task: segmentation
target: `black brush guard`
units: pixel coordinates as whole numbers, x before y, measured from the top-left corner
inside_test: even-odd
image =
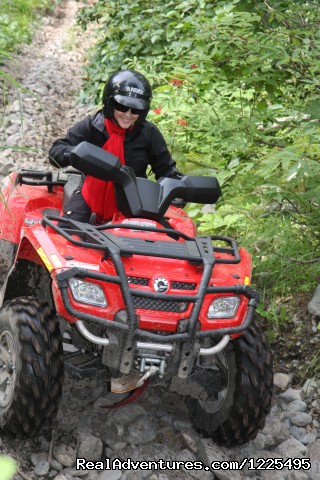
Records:
[[[180,367],[184,372],[184,377],[190,371],[194,355],[189,352],[199,352],[199,346],[195,347],[200,338],[219,337],[243,332],[251,323],[255,309],[259,301],[259,294],[254,289],[247,285],[239,284],[223,287],[209,286],[213,267],[216,263],[235,264],[241,261],[235,240],[228,237],[220,236],[190,237],[181,232],[167,228],[159,228],[129,224],[107,224],[95,226],[51,215],[43,217],[43,226],[49,226],[57,233],[61,235],[74,245],[103,251],[103,259],[109,259],[113,262],[117,275],[114,276],[74,267],[57,275],[57,281],[66,311],[75,318],[90,324],[102,326],[112,332],[122,332],[126,339],[125,343],[127,351],[133,351],[133,355],[137,340],[159,343],[159,350],[161,343],[172,344],[177,342],[182,344],[182,356],[185,360],[181,363]],[[153,292],[148,292],[130,287],[127,275],[122,261],[122,256],[140,255],[175,259],[203,265],[203,271],[197,293],[192,295],[164,294]],[[68,293],[69,287],[68,280],[73,277],[92,279],[119,285],[126,308],[126,323],[115,320],[110,320],[88,314],[74,308],[71,304]],[[181,321],[182,328],[176,333],[163,335],[138,328],[138,317],[135,310],[135,297],[161,301],[193,303],[191,314],[187,321]],[[206,294],[221,294],[224,293],[243,295],[249,299],[247,313],[243,323],[239,326],[220,328],[212,330],[200,331],[198,318],[203,301]],[[185,242],[159,241],[147,241],[135,238],[116,236],[106,230],[116,228],[154,232],[172,237],[183,238]],[[215,257],[215,253],[223,253],[228,254],[230,258]],[[223,242],[226,246],[214,246],[212,242]],[[74,235],[81,238],[76,239]]]

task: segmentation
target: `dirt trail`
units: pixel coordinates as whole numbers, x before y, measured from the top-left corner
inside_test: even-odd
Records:
[[[35,34],[32,44],[24,46],[21,52],[8,67],[9,72],[21,83],[22,89],[10,87],[10,101],[4,110],[3,124],[0,128],[1,145],[27,147],[32,150],[19,151],[12,149],[0,151],[0,173],[5,174],[15,168],[41,168],[48,166],[48,151],[53,141],[64,133],[76,121],[82,118],[87,113],[88,108],[76,104],[76,98],[81,87],[81,81],[83,74],[82,66],[85,61],[85,53],[90,41],[89,35],[79,31],[75,26],[76,14],[80,4],[72,0],[66,0],[55,7],[54,13],[45,18]]]

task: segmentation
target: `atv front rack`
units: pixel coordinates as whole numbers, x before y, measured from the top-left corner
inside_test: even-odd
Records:
[[[236,242],[231,238],[223,236],[191,237],[179,231],[169,228],[159,228],[148,226],[143,226],[129,223],[113,224],[106,224],[98,226],[91,225],[52,215],[44,216],[42,223],[49,226],[73,244],[78,246],[106,251],[104,259],[113,254],[115,249],[122,255],[140,255],[170,258],[182,260],[186,260],[192,263],[203,263],[206,261],[214,259],[214,263],[237,264],[241,261]],[[176,239],[183,238],[186,242],[151,241],[147,241],[136,238],[119,237],[105,231],[118,228],[160,233]],[[227,247],[212,246],[212,241],[220,241],[230,245]],[[230,255],[230,258],[216,258],[213,253],[224,253]],[[72,235],[79,237],[83,240],[75,239]],[[59,221],[59,226],[51,221]],[[67,225],[62,227],[63,223]]]
[[[259,301],[259,294],[248,285],[239,284],[221,287],[209,286],[213,267],[215,263],[223,263],[234,264],[241,261],[236,242],[232,239],[222,236],[190,237],[181,232],[167,228],[157,228],[146,226],[127,224],[107,224],[99,226],[95,226],[51,215],[43,217],[43,225],[48,226],[61,235],[74,245],[104,251],[103,259],[109,259],[113,262],[116,272],[115,276],[75,267],[57,274],[57,280],[66,310],[74,317],[85,322],[105,327],[110,331],[122,331],[126,338],[126,347],[129,353],[137,339],[159,343],[164,343],[182,342],[182,357],[186,359],[183,368],[186,374],[192,361],[190,352],[194,352],[196,343],[200,338],[219,337],[243,332],[250,324],[253,318],[254,311]],[[157,292],[148,292],[131,287],[122,261],[122,256],[138,255],[168,258],[186,261],[203,265],[203,270],[197,293],[192,295],[164,294]],[[115,320],[109,320],[85,313],[74,308],[71,304],[68,293],[69,287],[69,280],[73,277],[94,279],[108,283],[119,284],[126,309],[126,315],[125,322],[118,320],[116,315]],[[164,336],[153,332],[139,329],[135,303],[135,298],[143,298],[166,302],[194,304],[188,321],[181,321],[177,333],[168,334]],[[243,295],[249,299],[247,314],[243,323],[239,326],[235,326],[202,331],[198,331],[198,318],[205,295],[223,293]],[[145,241],[137,238],[117,236],[107,231],[114,228],[155,232],[172,237],[172,233],[178,238],[183,238],[185,242],[159,241]],[[225,242],[228,247],[214,246],[213,242]],[[221,253],[227,254],[227,257],[218,256]]]

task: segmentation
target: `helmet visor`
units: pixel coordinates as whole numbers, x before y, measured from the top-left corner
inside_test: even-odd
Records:
[[[118,94],[114,95],[114,100],[118,103],[127,107],[137,109],[142,111],[144,110],[148,110],[150,106],[149,102],[148,101],[144,99],[131,96],[126,96]]]

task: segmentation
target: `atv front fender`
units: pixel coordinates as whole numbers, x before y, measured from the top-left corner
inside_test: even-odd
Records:
[[[2,306],[8,280],[9,277],[15,262],[16,252],[17,254],[18,245],[1,239],[0,244],[0,307]]]
[[[40,266],[50,274],[53,271],[62,267],[64,258],[61,256],[45,230],[40,224],[35,224],[21,229],[22,236],[18,244],[5,240],[0,240],[0,304],[2,306],[4,299],[8,296],[6,294],[10,277],[18,270],[17,265],[21,260],[29,262],[34,265]],[[21,291],[25,289],[25,285],[22,284],[22,280],[18,274],[15,278],[20,285]]]

